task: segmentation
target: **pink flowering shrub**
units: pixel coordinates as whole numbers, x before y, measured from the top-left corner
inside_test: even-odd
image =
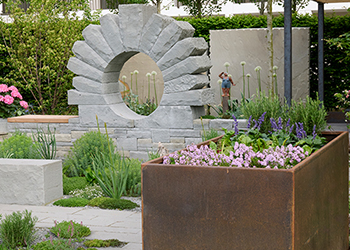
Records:
[[[17,88],[15,86],[11,86],[9,87],[5,84],[0,84],[0,118],[6,118],[20,115],[24,114],[26,108],[27,110],[28,108],[28,102],[24,101],[22,96],[19,92]]]
[[[293,145],[272,147],[265,149],[260,152],[255,152],[251,146],[248,146],[235,142],[233,150],[229,152],[229,155],[222,153],[218,153],[206,145],[202,146],[198,149],[196,145],[190,145],[184,150],[173,153],[163,158],[163,164],[187,165],[204,166],[222,166],[235,167],[258,168],[269,168],[278,169],[280,168],[287,169],[291,168],[308,156],[308,151],[304,152],[303,148],[299,146],[294,147]]]

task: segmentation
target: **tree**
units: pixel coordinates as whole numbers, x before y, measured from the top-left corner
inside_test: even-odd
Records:
[[[229,0],[178,0],[185,6],[185,10],[191,15],[200,18],[203,16],[210,15],[221,11],[222,5],[226,4]]]
[[[107,4],[107,7],[110,9],[117,9],[119,8],[119,4],[144,4],[148,3],[148,0],[106,0]]]
[[[160,14],[161,12],[161,4],[163,0],[150,0],[157,8],[157,13]]]
[[[30,6],[26,11],[22,10],[14,0],[7,1],[7,7],[10,12],[10,18],[14,21],[10,24],[0,22],[0,30],[4,43],[2,49],[5,49],[9,55],[9,66],[11,70],[7,76],[0,78],[3,82],[11,84],[23,89],[31,94],[36,105],[41,114],[60,114],[65,113],[67,105],[67,91],[72,88],[72,79],[74,75],[66,66],[70,57],[73,56],[72,47],[75,41],[82,40],[82,30],[90,23],[88,20],[91,16],[89,7],[87,1],[83,0],[58,1],[54,0],[30,0]],[[81,21],[76,14],[77,10],[81,10],[85,13]]]
[[[310,0],[291,0],[291,6],[293,15],[295,13],[296,13],[301,9],[303,9],[308,5]],[[277,0],[276,3],[277,5],[284,6],[284,0]]]

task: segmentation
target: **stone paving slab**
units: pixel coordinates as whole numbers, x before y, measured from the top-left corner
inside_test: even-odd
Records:
[[[69,208],[53,206],[38,206],[18,205],[0,204],[0,214],[7,215],[17,211],[23,211],[25,210],[32,211],[32,215],[38,217],[38,221],[35,227],[40,227],[49,228],[53,226],[55,220],[59,222],[65,220],[67,221],[72,220],[79,223],[82,221],[84,225],[88,226],[91,231],[91,235],[85,238],[90,239],[118,239],[121,241],[128,242],[128,244],[121,248],[96,248],[98,249],[111,250],[115,249],[136,250],[142,250],[142,242],[141,213],[132,211],[106,210],[95,208],[86,207],[78,208]]]

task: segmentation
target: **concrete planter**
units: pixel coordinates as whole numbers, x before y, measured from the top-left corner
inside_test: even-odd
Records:
[[[5,134],[9,133],[8,132],[7,121],[6,117],[4,120],[4,118],[0,118],[0,135]]]
[[[142,164],[142,208],[143,250],[172,249],[228,249],[232,250],[253,249],[278,249],[343,250],[348,249],[348,178],[349,174],[348,159],[348,132],[325,132],[328,142],[325,146],[293,168],[288,170],[252,169],[217,167],[201,167],[174,165],[163,165],[161,158]]]

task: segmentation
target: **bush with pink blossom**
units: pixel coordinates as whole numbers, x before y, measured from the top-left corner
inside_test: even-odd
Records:
[[[17,88],[15,86],[11,86],[9,87],[5,84],[0,84],[0,118],[6,118],[10,117],[17,116],[24,114],[26,109],[28,109],[28,104],[27,102],[23,100],[22,96],[19,92]]]

